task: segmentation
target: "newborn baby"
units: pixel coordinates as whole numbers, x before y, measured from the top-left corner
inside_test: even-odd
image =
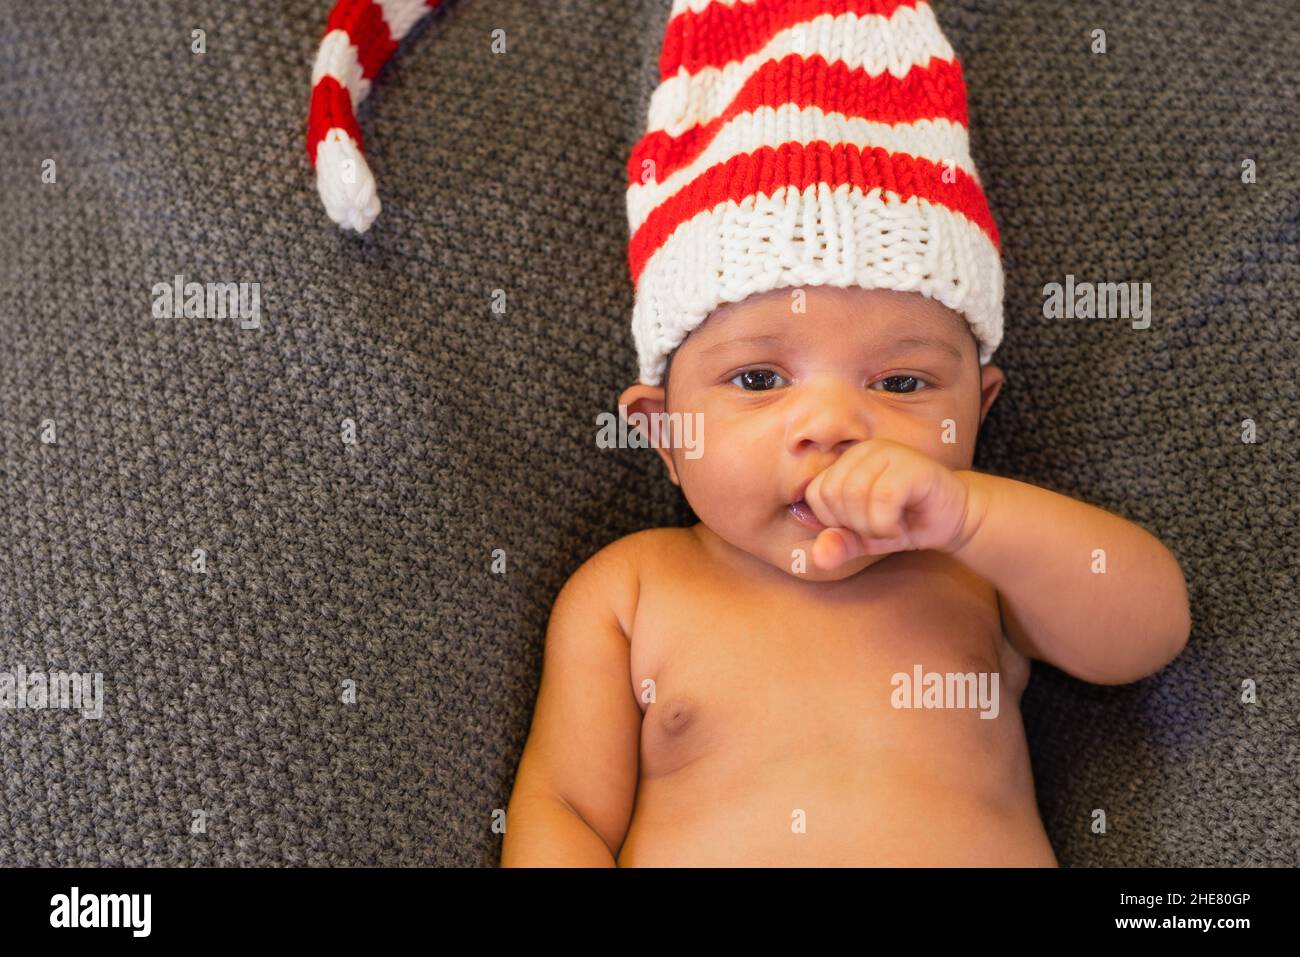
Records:
[[[774,290],[719,309],[675,351],[665,388],[634,385],[621,398],[629,411],[702,414],[705,454],[690,458],[679,448],[658,450],[700,521],[693,528],[641,531],[604,548],[577,571],[558,597],[548,635],[541,694],[507,814],[503,865],[921,865],[1056,866],[1039,816],[1019,704],[1033,657],[1095,684],[1123,684],[1153,673],[1181,651],[1190,630],[1186,592],[1178,562],[1158,540],[1128,521],[1048,490],[970,470],[977,432],[1003,382],[999,369],[978,363],[976,342],[960,315],[915,292],[817,287]]]

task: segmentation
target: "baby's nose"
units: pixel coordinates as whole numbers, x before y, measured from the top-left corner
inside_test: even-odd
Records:
[[[848,447],[869,437],[870,433],[865,412],[865,397],[860,390],[837,384],[829,384],[811,388],[798,398],[787,426],[787,443],[793,452],[800,453],[812,449],[841,453]]]

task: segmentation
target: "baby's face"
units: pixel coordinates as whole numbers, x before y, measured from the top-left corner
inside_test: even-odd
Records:
[[[1001,384],[1002,374],[994,366],[979,367],[977,346],[963,317],[922,294],[856,288],[808,287],[779,289],[719,308],[678,347],[669,373],[666,412],[695,415],[703,436],[703,453],[692,457],[682,448],[659,450],[701,523],[727,543],[792,576],[812,580],[845,579],[885,556],[863,556],[828,572],[817,569],[808,558],[796,565],[796,549],[809,556],[820,526],[808,526],[790,506],[802,497],[803,486],[855,443],[879,436],[910,446],[952,469],[970,468],[979,427]],[[620,399],[632,411],[665,411],[663,388],[636,385]]]

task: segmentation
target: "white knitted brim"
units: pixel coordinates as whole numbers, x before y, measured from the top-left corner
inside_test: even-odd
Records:
[[[979,345],[979,364],[986,365],[1003,337],[1003,274],[998,250],[981,227],[945,206],[912,196],[906,203],[879,188],[866,192],[847,183],[834,189],[822,182],[798,192],[793,186],[722,203],[683,222],[647,261],[638,283],[632,321],[642,384],[660,385],[668,355],[719,306],[782,287],[833,285],[921,292],[965,317]]]

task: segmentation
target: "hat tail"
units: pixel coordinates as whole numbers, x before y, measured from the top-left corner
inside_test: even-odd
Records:
[[[444,0],[339,0],[331,10],[313,69],[306,144],[308,157],[316,171],[318,189],[328,216],[342,227],[365,232],[381,209],[374,178],[365,159],[355,112],[369,92],[373,80],[414,25],[439,6]]]

